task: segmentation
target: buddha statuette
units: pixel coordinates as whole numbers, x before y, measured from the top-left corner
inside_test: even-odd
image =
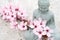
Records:
[[[38,0],[38,9],[35,10],[33,14],[33,19],[38,19],[39,17],[42,18],[42,19],[47,21],[46,25],[53,29],[55,28],[55,24],[54,17],[53,13],[49,10],[49,7],[50,3],[49,5],[49,0]]]
[[[42,18],[42,19],[47,21],[46,25],[52,29],[53,29],[54,33],[52,35],[54,38],[54,40],[59,40],[60,38],[60,36],[57,35],[60,35],[57,31],[56,28],[54,19],[54,15],[53,15],[52,11],[49,10],[49,6],[50,6],[49,0],[38,0],[38,9],[36,9],[33,13],[33,19],[38,19],[39,17]]]

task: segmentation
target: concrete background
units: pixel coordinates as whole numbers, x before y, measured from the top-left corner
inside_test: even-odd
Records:
[[[22,8],[27,11],[28,14],[30,19],[32,19],[32,15],[34,10],[38,8],[37,1],[39,0],[0,0],[0,7],[11,2],[12,3]],[[5,22],[0,18],[0,40],[20,40],[20,38],[23,38],[21,37],[20,37],[17,30],[9,28],[9,24]],[[54,14],[56,27],[57,31],[60,33],[60,0],[50,0],[50,9]]]

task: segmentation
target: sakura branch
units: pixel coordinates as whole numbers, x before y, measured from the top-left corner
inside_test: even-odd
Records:
[[[11,26],[11,28],[19,28],[20,30],[24,30],[28,27],[24,27],[22,29],[23,24],[25,26],[25,23],[28,22],[27,19],[27,15],[25,11],[18,7],[14,5],[8,4],[10,5],[6,5],[0,8],[0,15],[4,21],[5,20],[7,22],[9,22]],[[19,20],[21,23],[18,23],[18,19]],[[24,22],[22,22],[22,21],[23,21]]]
[[[35,19],[32,25],[34,26],[33,33],[38,36],[39,40],[42,40],[44,36],[44,39],[46,37],[46,40],[47,40],[47,39],[52,40],[51,36],[52,37],[51,33],[52,34],[53,34],[53,30],[51,29],[47,26],[46,25],[46,20],[37,19],[39,20],[37,20]],[[32,26],[31,25],[31,27],[32,27]]]
[[[42,28],[46,26],[46,20],[43,20],[40,18],[36,19],[32,20],[34,21],[30,21],[30,23],[29,27],[33,28],[37,28],[39,26],[43,27]]]
[[[46,37],[47,38],[51,38],[48,40],[52,40],[51,37],[53,35],[50,35],[54,32],[47,26],[46,25],[46,20],[43,20],[40,18],[32,20],[28,20],[27,17],[28,16],[25,11],[20,9],[21,8],[14,6],[16,5],[8,5],[6,6],[2,6],[4,7],[0,8],[0,15],[4,21],[5,20],[7,22],[9,22],[11,26],[10,27],[15,29],[18,28],[19,30],[23,30],[24,31],[28,29],[28,27],[32,28],[33,29],[33,33],[38,36],[39,40],[44,39]]]

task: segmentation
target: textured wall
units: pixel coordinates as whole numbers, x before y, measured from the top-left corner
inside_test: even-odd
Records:
[[[9,25],[6,25],[8,24],[0,19],[0,40],[19,40],[19,36],[17,32],[18,32],[18,31],[14,29],[14,30],[9,28]],[[32,15],[34,10],[37,9],[38,5],[37,4],[37,0],[16,0],[12,1],[10,0],[12,2],[16,5],[20,6],[21,7],[25,10],[26,10],[28,14],[30,19],[32,19]],[[60,0],[50,0],[50,5],[51,3],[50,8],[50,9],[54,14],[55,16],[55,20],[56,26],[58,30],[59,33],[60,28],[60,24],[59,26],[60,22],[60,5],[59,7],[60,3]],[[0,6],[4,5],[8,3],[9,3],[8,0],[0,0]]]

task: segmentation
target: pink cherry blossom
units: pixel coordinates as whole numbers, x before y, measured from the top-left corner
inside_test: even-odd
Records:
[[[33,28],[37,28],[39,25],[40,27],[39,22],[37,19],[34,19],[34,20],[30,22],[30,27]]]
[[[19,19],[21,18],[23,20],[27,19],[27,14],[22,12],[18,12],[17,15]]]
[[[17,6],[12,4],[7,4],[9,5],[4,5],[4,6],[0,8],[0,11],[2,19],[8,22],[10,22],[16,20],[17,23],[17,18],[21,19],[19,20],[24,20],[28,18],[26,18],[27,16],[26,12],[23,11],[25,10],[22,10],[18,7]]]
[[[14,5],[10,4],[8,5],[7,5],[1,8],[2,9],[2,13],[0,10],[0,14],[1,13],[3,17],[1,17],[5,20],[6,19],[7,21],[8,19],[9,18],[17,19],[17,18],[21,20],[25,20],[27,16],[27,14],[18,7]],[[13,15],[13,16],[12,17],[12,15]],[[6,18],[7,16],[7,19]],[[10,20],[11,20],[12,19],[10,19]]]
[[[18,24],[18,29],[23,30],[27,30],[27,25],[26,27],[27,23],[26,22],[24,23],[25,22],[20,22],[19,26]]]
[[[39,26],[43,28],[46,26],[46,21],[41,19],[41,18],[37,19],[34,19],[31,23],[30,21],[30,26],[34,28],[37,28]]]
[[[34,29],[33,28],[33,33],[39,37],[40,39],[42,37],[43,29],[42,27],[38,27]]]
[[[30,28],[34,28],[34,24],[32,20],[29,20],[29,25],[28,25]]]
[[[10,24],[12,29],[17,28],[18,27],[18,23],[16,21],[12,21]]]
[[[33,33],[39,37],[40,40],[42,37],[42,35],[47,35],[49,37],[53,36],[51,34],[53,33],[52,29],[51,29],[47,26],[46,25],[46,20],[42,20],[38,19],[39,20],[35,19],[33,22],[34,24],[35,25],[31,24],[36,27],[33,29]]]
[[[44,27],[46,26],[46,21],[44,20],[43,19],[40,23],[41,26]]]
[[[33,21],[34,25],[38,25],[38,23],[39,23],[37,19],[34,19]]]
[[[39,27],[41,28],[38,27],[34,29],[33,28],[33,33],[39,37],[40,40],[42,37],[42,35],[47,35],[49,39],[53,40],[49,37],[53,36],[51,34],[54,32],[48,27],[43,27],[45,28]]]
[[[51,37],[53,35],[51,35],[53,32],[52,28],[51,30],[47,25],[44,29],[44,30],[46,34],[44,35],[48,35],[46,36]]]

